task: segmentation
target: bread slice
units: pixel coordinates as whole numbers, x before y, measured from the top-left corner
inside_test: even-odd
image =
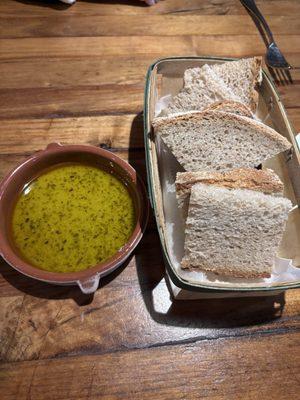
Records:
[[[184,74],[184,86],[178,95],[174,96],[167,108],[163,111],[163,115],[170,115],[183,112],[195,110],[199,111],[203,110],[216,101],[220,101],[229,100],[242,103],[247,106],[255,113],[258,100],[258,94],[256,90],[262,79],[261,64],[261,57],[255,57],[253,58],[243,59],[236,61],[231,61],[220,64],[208,65],[206,64],[199,68],[187,69]]]
[[[225,276],[249,278],[261,278],[270,276],[275,256],[283,234],[288,214],[292,206],[288,199],[247,189],[231,189],[210,184],[196,183],[191,189],[188,216],[185,229],[185,253],[181,265],[184,268],[206,271]]]
[[[258,99],[258,92],[256,91],[262,80],[262,71],[261,67],[262,61],[262,57],[255,57],[251,58],[245,58],[235,61],[231,61],[219,64],[207,66],[211,69],[211,73],[226,85],[224,86],[231,90],[232,93],[240,99],[240,102],[248,106],[252,111],[256,110]],[[185,87],[192,87],[197,84],[198,81],[202,79],[203,74],[202,67],[198,68],[186,69],[184,76],[184,83]]]
[[[186,218],[188,210],[189,199],[192,186],[199,183],[232,189],[246,189],[263,192],[263,193],[283,196],[283,184],[273,170],[269,169],[260,170],[247,168],[239,168],[224,173],[204,171],[190,172],[178,172],[176,178],[176,194],[179,207],[182,211],[184,219]]]
[[[155,133],[160,136],[186,171],[212,170],[221,171],[227,171],[235,168],[248,167],[256,167],[267,159],[291,147],[287,139],[271,128],[257,121],[243,116],[217,111],[209,111],[205,112],[195,112],[171,117],[159,118],[153,121],[153,125]]]
[[[212,66],[213,70],[234,93],[234,94],[240,98],[242,103],[248,106],[253,112],[256,110],[258,101],[258,94],[257,89],[262,80],[262,71],[261,67],[262,61],[262,57],[254,57],[252,58],[244,58],[237,61],[222,63],[224,64],[216,64]]]
[[[245,105],[239,102],[229,101],[225,100],[227,101],[218,102],[214,103],[207,107],[204,111],[220,111],[232,113],[248,117],[249,118],[253,118],[253,115],[250,109]]]
[[[219,79],[219,78],[208,65],[202,66],[197,74],[197,78],[193,82],[192,77],[189,77],[189,83],[185,85],[178,95],[174,97],[166,109],[161,113],[164,115],[171,115],[193,110],[202,110],[209,106],[210,104],[221,101],[228,100],[239,102],[240,98],[233,93],[231,89],[226,86],[223,81]]]

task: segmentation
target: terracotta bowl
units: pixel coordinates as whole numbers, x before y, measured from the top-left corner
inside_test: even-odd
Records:
[[[84,293],[92,293],[97,290],[100,278],[114,270],[124,262],[133,251],[141,239],[148,219],[148,202],[145,188],[132,167],[114,154],[105,150],[93,146],[75,145],[69,145],[63,146],[57,143],[51,143],[45,150],[37,152],[20,164],[4,178],[0,185],[0,253],[6,262],[23,274],[41,281],[57,284],[77,284]],[[36,178],[47,169],[57,164],[66,162],[84,162],[100,168],[113,174],[126,184],[133,200],[136,216],[136,226],[130,238],[120,251],[108,260],[80,272],[62,273],[57,273],[45,271],[31,265],[20,256],[11,238],[11,217],[15,203],[25,184]]]

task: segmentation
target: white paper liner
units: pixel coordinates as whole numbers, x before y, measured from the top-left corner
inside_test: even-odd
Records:
[[[165,237],[166,245],[171,262],[179,276],[190,283],[198,283],[223,287],[267,287],[275,286],[279,284],[292,284],[300,281],[300,268],[295,267],[292,263],[292,259],[275,257],[272,272],[270,278],[252,279],[226,277],[207,272],[193,271],[184,270],[179,266],[184,252],[184,229],[180,212],[178,208],[175,187],[176,173],[183,170],[182,168],[166,145],[158,138],[156,138],[157,153],[160,166],[160,177],[166,225],[165,228]],[[163,109],[167,107],[173,97],[169,94],[160,98],[155,105],[155,117],[160,117]],[[297,212],[294,208],[292,212]],[[269,116],[267,115],[264,120]]]
[[[161,112],[166,108],[171,101],[172,99],[172,95],[170,94],[168,94],[162,97],[156,102],[155,107],[155,117],[160,116]]]
[[[295,138],[299,149],[300,149],[300,133],[298,133]]]

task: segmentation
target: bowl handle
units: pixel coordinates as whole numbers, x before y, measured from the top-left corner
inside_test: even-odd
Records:
[[[58,142],[53,142],[49,144],[48,144],[46,148],[46,150],[50,150],[55,149],[62,147],[62,144]]]
[[[95,292],[97,290],[99,283],[100,278],[100,274],[97,274],[85,280],[78,280],[77,283],[83,294],[90,294]]]

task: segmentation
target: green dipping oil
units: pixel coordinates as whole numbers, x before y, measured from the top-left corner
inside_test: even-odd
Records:
[[[104,261],[115,255],[122,246],[127,242],[135,227],[136,219],[133,201],[126,186],[114,176],[96,167],[80,164],[62,164],[56,168],[44,173],[26,186],[16,202],[12,218],[12,232],[13,240],[22,257],[33,266],[44,270],[63,273],[81,271]]]

